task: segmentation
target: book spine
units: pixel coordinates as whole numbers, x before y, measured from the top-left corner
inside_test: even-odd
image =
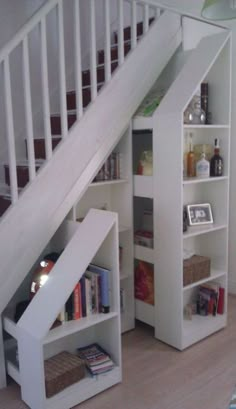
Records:
[[[221,288],[220,286],[219,291],[218,304],[217,309],[217,313],[219,314],[223,314],[224,312],[224,304],[225,294],[225,290],[222,286]]]
[[[74,289],[73,295],[74,309],[73,315],[75,320],[81,318],[80,301],[80,283],[77,283]]]
[[[85,276],[83,276],[80,281],[81,287],[81,301],[82,313],[82,317],[86,317],[86,295],[85,280]]]

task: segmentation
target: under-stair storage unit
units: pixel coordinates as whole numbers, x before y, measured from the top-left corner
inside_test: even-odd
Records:
[[[230,104],[231,76],[231,35],[226,31],[202,39],[196,48],[191,51],[182,69],[172,84],[153,115],[149,117],[135,117],[133,123],[134,135],[133,142],[134,158],[139,149],[140,138],[143,138],[143,150],[153,149],[153,176],[134,176],[134,184],[135,206],[142,207],[141,200],[153,200],[153,248],[135,246],[135,257],[154,264],[154,306],[151,310],[136,300],[136,317],[154,326],[156,338],[181,350],[226,326],[227,320],[228,230],[230,140],[230,124],[231,108]],[[187,177],[184,170],[186,136],[190,134],[194,145],[212,147],[216,138],[220,140],[220,154],[223,158],[224,169],[221,177]],[[207,82],[209,90],[208,108],[210,112],[211,122],[207,124],[184,123],[184,113],[195,95],[199,94],[202,82]],[[183,232],[183,207],[194,204],[210,204],[213,215],[213,223],[188,226],[187,231]],[[184,261],[186,254],[199,256],[211,266],[207,273],[196,275],[189,282],[185,282],[186,265]],[[210,301],[202,308],[202,286],[211,287],[211,296],[207,295]],[[212,299],[217,292],[217,301],[213,311],[210,307]]]
[[[90,208],[102,209],[116,212],[118,214],[119,234],[119,265],[121,320],[121,331],[124,332],[134,328],[134,302],[133,279],[133,235],[132,180],[131,150],[132,138],[131,126],[129,125],[127,129],[121,137],[119,142],[109,155],[82,197],[73,207],[71,214],[71,218],[75,221],[80,221],[85,217]]]
[[[120,324],[119,287],[118,254],[118,232],[117,215],[111,212],[92,209],[81,223],[66,220],[55,235],[50,244],[51,250],[58,251],[64,248],[64,250],[51,271],[48,280],[33,298],[29,305],[17,323],[13,322],[10,311],[6,310],[3,320],[3,328],[12,338],[10,342],[11,348],[6,348],[6,371],[21,386],[22,398],[32,409],[44,409],[48,408],[63,409],[70,408],[121,381],[121,347]],[[85,377],[51,397],[47,398],[45,389],[44,360],[45,360],[65,350],[76,355],[78,349],[97,342],[110,356],[114,364],[113,369],[102,374],[93,376],[86,372]],[[49,330],[73,290],[85,271],[91,262],[109,269],[110,309],[109,313],[100,313],[89,315],[83,318],[66,322],[59,326]],[[19,364],[16,359],[16,347],[18,351]]]

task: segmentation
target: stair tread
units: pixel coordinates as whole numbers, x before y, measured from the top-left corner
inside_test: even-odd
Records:
[[[17,167],[19,167],[28,168],[29,164],[29,163],[28,159],[23,159],[16,162]],[[42,164],[46,161],[43,159],[35,159],[35,165],[38,166],[42,166]],[[9,166],[9,163],[4,163],[4,166]]]

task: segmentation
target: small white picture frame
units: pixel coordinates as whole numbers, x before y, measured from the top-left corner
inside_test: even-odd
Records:
[[[207,224],[212,224],[213,222],[213,218],[212,214],[211,205],[208,203],[205,203],[201,204],[195,204],[187,205],[187,207],[188,221],[190,226],[200,225]]]

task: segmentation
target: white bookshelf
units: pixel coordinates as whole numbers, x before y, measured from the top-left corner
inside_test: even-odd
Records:
[[[66,220],[56,233],[49,246],[52,251],[58,251],[64,248],[63,252],[50,272],[50,277],[31,302],[17,323],[13,321],[14,309],[12,304],[7,308],[3,317],[3,328],[11,336],[10,343],[6,341],[5,352],[7,373],[20,385],[22,398],[29,407],[40,409],[68,409],[121,381],[122,376],[121,361],[121,340],[119,287],[118,222],[117,215],[112,212],[92,209],[81,223]],[[44,360],[49,358],[64,350],[75,354],[78,348],[94,342],[100,344],[111,356],[115,364],[114,368],[109,372],[93,377],[87,371],[85,378],[63,390],[50,398],[46,398],[44,374]],[[110,270],[110,312],[106,314],[101,313],[71,321],[66,322],[55,328],[49,329],[90,262],[102,265]],[[16,349],[18,349],[19,363],[16,358]]]
[[[156,234],[160,233],[160,240],[157,240],[158,261],[155,294],[158,301],[158,305],[155,316],[155,334],[157,338],[181,350],[223,328],[227,322],[228,243],[229,173],[230,149],[230,95],[231,39],[228,31],[204,38],[192,52],[181,72],[172,85],[155,114],[153,131],[154,147],[158,169],[154,184],[154,195],[157,199],[154,205],[156,216]],[[193,135],[193,144],[214,144],[214,138],[220,138],[221,154],[224,160],[224,175],[220,177],[210,177],[206,179],[196,178],[183,178],[184,133],[190,131]],[[183,313],[185,305],[195,301],[199,285],[212,282],[216,282],[225,289],[224,314],[211,315],[205,316],[193,315],[191,320],[187,320]],[[209,85],[209,110],[212,114],[212,125],[189,125],[183,124],[183,113],[203,81],[207,81]],[[183,252],[184,248],[196,254],[209,257],[211,261],[210,277],[183,287]],[[183,205],[210,202],[213,214],[213,225],[189,226],[187,232],[183,233]],[[167,147],[166,142],[167,138],[169,142]]]
[[[154,242],[153,250],[134,245],[134,258],[154,264],[154,274],[155,302],[153,308],[139,300],[136,300],[136,318],[154,326],[156,338],[181,350],[223,328],[227,321],[227,296],[225,296],[224,314],[204,317],[196,315],[190,322],[184,319],[184,306],[194,299],[198,286],[204,283],[218,282],[224,289],[227,295],[228,268],[228,231],[230,136],[230,92],[231,42],[230,33],[223,31],[219,34],[203,38],[195,49],[189,53],[181,70],[170,86],[160,105],[150,118],[133,117],[133,146],[134,174],[136,170],[138,158],[143,150],[153,149],[153,176],[134,175],[134,228],[147,201],[151,201],[153,208],[153,220]],[[220,138],[221,155],[224,160],[224,176],[214,178],[183,178],[183,164],[184,132],[193,132],[193,144],[213,144],[215,138]],[[183,115],[184,111],[204,80],[209,83],[209,110],[212,114],[212,125],[183,125]],[[211,276],[183,287],[183,251],[184,247],[196,254],[211,257]],[[183,233],[183,205],[196,203],[211,203],[214,221],[213,225],[205,225],[189,227],[187,232]]]
[[[118,152],[120,155],[120,180],[114,180],[102,181],[91,183],[79,202],[73,207],[71,214],[72,220],[77,220],[83,218],[87,213],[90,208],[105,209],[118,213],[119,233],[119,244],[122,248],[122,257],[119,274],[120,278],[120,286],[123,290],[123,308],[121,312],[121,329],[122,333],[134,328],[134,310],[133,269],[133,218],[132,193],[133,189],[132,170],[131,158],[132,142],[132,137],[131,124],[121,137],[119,143],[113,148],[113,152]]]

